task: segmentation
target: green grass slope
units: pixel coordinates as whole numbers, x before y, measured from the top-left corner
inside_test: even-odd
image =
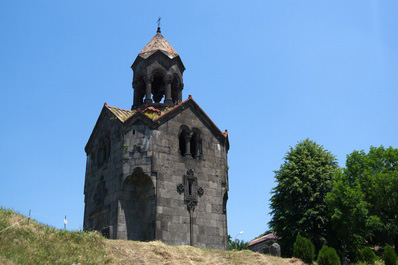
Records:
[[[284,259],[260,254],[249,251],[225,251],[204,249],[187,246],[170,246],[158,241],[148,242],[141,242],[118,240],[107,240],[97,233],[89,232],[72,232],[60,230],[41,224],[31,219],[28,226],[26,217],[9,210],[0,209],[0,264],[8,265],[25,264],[78,264],[82,265],[91,264],[177,264],[215,264],[219,265],[228,264],[276,264],[285,265],[292,264],[299,265],[304,264],[298,259]],[[7,229],[6,228],[14,224],[15,225]]]
[[[0,209],[0,240],[0,260],[3,264],[5,260],[13,263],[9,264],[71,264],[75,263],[86,264],[108,264],[105,248],[105,239],[101,236],[95,233],[79,232],[72,232],[60,230],[44,225],[40,224],[31,219],[29,225],[25,216],[17,214],[10,210]],[[16,223],[18,223],[4,231],[2,230]]]

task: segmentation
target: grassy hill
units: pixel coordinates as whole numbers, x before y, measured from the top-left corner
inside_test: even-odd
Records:
[[[171,264],[175,265],[182,264],[273,264],[286,265],[290,264],[299,265],[304,264],[298,259],[284,259],[260,254],[249,251],[225,251],[204,249],[187,246],[170,246],[158,241],[148,242],[141,242],[117,240],[107,240],[97,233],[89,232],[72,232],[60,230],[41,224],[31,219],[28,226],[26,217],[9,210],[0,209],[0,245],[0,264],[8,265],[21,264],[79,264],[83,265],[90,264]],[[4,229],[16,223],[17,224],[5,230]]]

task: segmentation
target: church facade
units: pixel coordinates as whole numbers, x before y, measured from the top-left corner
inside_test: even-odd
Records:
[[[184,66],[178,54],[161,34],[159,27],[157,33],[138,55],[132,66],[134,97],[131,110],[109,106],[105,103],[85,148],[87,156],[84,192],[85,197],[84,230],[98,230],[108,238],[144,241],[159,240],[172,245],[189,245],[208,248],[226,249],[228,242],[227,231],[228,167],[227,156],[229,144],[227,131],[221,132],[190,95],[187,100],[182,101]]]

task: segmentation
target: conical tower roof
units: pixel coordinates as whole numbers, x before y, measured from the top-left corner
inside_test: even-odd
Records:
[[[179,56],[177,52],[174,49],[158,30],[158,31],[145,47],[142,49],[138,56],[139,56],[145,59],[152,55],[154,53],[159,50],[169,57],[171,59],[175,58],[175,57]]]

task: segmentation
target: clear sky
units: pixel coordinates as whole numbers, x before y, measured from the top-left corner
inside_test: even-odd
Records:
[[[369,146],[392,146],[398,149],[398,120],[397,111],[398,89],[398,0],[344,0],[322,1],[317,0],[239,1],[126,1],[0,1],[0,89],[1,93],[0,132],[0,205],[27,214],[30,208],[33,216],[43,223],[62,228],[64,215],[68,217],[68,229],[82,229],[84,203],[83,190],[86,158],[84,148],[104,103],[128,109],[132,106],[132,73],[130,66],[139,52],[155,34],[157,17],[162,16],[162,34],[179,53],[185,66],[183,100],[190,94],[207,113],[221,130],[228,129],[230,138],[229,167],[230,188],[228,206],[228,231],[234,238],[242,229],[244,235],[237,237],[248,241],[268,229],[270,191],[275,185],[273,171],[279,169],[286,152],[299,141],[308,138],[316,141],[337,156],[340,166],[344,166],[346,155],[355,150],[368,150]]]

